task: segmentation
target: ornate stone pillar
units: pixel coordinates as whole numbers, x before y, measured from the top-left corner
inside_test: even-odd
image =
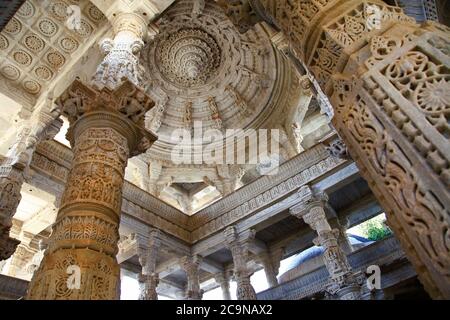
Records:
[[[290,46],[298,59],[302,61],[314,75],[333,105],[334,113],[333,123],[375,195],[386,211],[389,222],[428,292],[433,298],[450,299],[450,251],[448,238],[450,221],[450,145],[448,139],[450,131],[449,121],[450,59],[450,29],[433,21],[419,25],[399,8],[389,6],[380,0],[333,0],[325,1],[251,0],[253,1],[225,2],[229,13],[235,21],[243,26],[255,21],[257,13],[266,21],[279,27],[289,39]]]
[[[21,128],[18,133],[17,139],[15,143],[10,149],[4,160],[0,161],[0,261],[7,259],[13,254],[17,246],[21,242],[10,237],[9,233],[12,223],[12,219],[16,211],[21,199],[21,189],[34,152],[38,143],[43,140],[52,139],[59,131],[62,125],[62,121],[58,119],[60,112],[55,107],[52,94],[49,94],[46,99],[38,106],[30,118],[24,121]]]
[[[102,52],[106,55],[103,61],[99,66],[93,78],[93,84],[99,88],[106,87],[110,89],[116,88],[125,78],[135,85],[141,87],[145,85],[145,76],[144,69],[139,62],[139,54],[144,45],[144,39],[147,34],[147,25],[145,19],[136,13],[119,13],[112,23],[115,36],[114,39],[104,39],[100,45]]]
[[[332,229],[328,222],[324,208],[328,199],[324,193],[313,192],[307,185],[298,191],[301,198],[301,203],[290,209],[290,213],[298,218],[302,219],[319,235],[314,241],[315,245],[320,246],[324,249],[323,258],[326,267],[330,275],[331,283],[327,289],[330,294],[337,295],[340,300],[357,300],[361,299],[361,288],[359,284],[358,275],[353,272],[348,262],[345,254],[338,243],[339,230]]]
[[[224,232],[225,240],[228,246],[231,251],[233,257],[234,267],[234,273],[235,279],[237,283],[237,300],[255,300],[257,299],[255,291],[251,284],[250,278],[252,274],[248,269],[247,264],[249,250],[248,249],[248,243],[246,243],[240,239],[234,227],[230,225]]]
[[[199,266],[201,262],[201,257],[197,255],[193,256],[187,256],[182,259],[181,264],[187,276],[187,285],[186,292],[185,296],[187,300],[201,300],[202,298],[203,292],[200,288],[199,270]]]
[[[224,273],[219,273],[214,276],[215,277],[215,281],[220,285],[222,292],[223,296],[223,300],[231,300],[230,287],[230,280],[228,275],[227,272],[222,272]]]
[[[88,300],[103,299],[118,299],[120,291],[120,269],[116,259],[119,227],[125,167],[129,158],[146,150],[156,138],[143,129],[145,113],[153,106],[153,102],[138,88],[127,81],[115,90],[105,88],[98,90],[87,86],[76,80],[57,101],[70,124],[67,138],[71,142],[74,158],[58,213],[43,261],[31,281],[26,299],[84,299]],[[74,279],[74,286],[68,284]]]
[[[156,273],[156,262],[158,254],[158,251],[161,245],[160,232],[157,230],[152,230],[150,233],[150,238],[148,242],[142,239],[138,238],[138,251],[139,261],[142,267],[142,271],[139,276],[140,292],[139,300],[158,300],[158,295],[156,289],[158,285],[159,281],[159,277]]]
[[[34,273],[39,267],[43,258],[46,249],[46,245],[43,240],[40,240],[38,246],[38,251],[36,252],[31,260],[26,267],[27,270],[32,276]]]

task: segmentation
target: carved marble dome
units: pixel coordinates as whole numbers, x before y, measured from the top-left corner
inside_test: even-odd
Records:
[[[168,36],[165,40],[161,42],[156,51],[156,55],[157,65],[160,72],[165,79],[173,84],[182,88],[191,88],[200,86],[206,84],[212,77],[217,76],[221,63],[221,50],[215,39],[206,32],[198,28],[192,29],[180,29],[175,33]]]
[[[152,148],[152,157],[168,160],[171,144],[170,136],[176,128],[192,128],[195,121],[202,121],[203,129],[217,129],[223,132],[227,129],[244,129],[250,127],[256,128],[260,126],[277,104],[274,100],[276,83],[280,81],[280,62],[271,44],[268,33],[261,26],[245,34],[240,33],[218,5],[207,0],[204,8],[196,9],[194,0],[184,0],[178,2],[165,13],[158,22],[159,32],[147,45],[142,54],[149,84],[146,91],[158,105],[147,116],[147,127],[158,134],[159,140]]]

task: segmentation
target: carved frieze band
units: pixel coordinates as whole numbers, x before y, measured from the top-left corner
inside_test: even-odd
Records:
[[[242,188],[237,192],[190,217],[185,215],[130,183],[124,182],[122,212],[158,229],[164,230],[169,233],[188,243],[195,242],[223,229],[228,225],[253,214],[263,207],[289,194],[296,192],[299,188],[344,163],[344,160],[329,156],[325,146],[317,145],[281,166],[279,175],[272,177],[264,177]],[[39,145],[31,164],[32,168],[56,180],[57,183],[63,183],[68,173],[72,155],[68,148],[55,142],[47,142]]]

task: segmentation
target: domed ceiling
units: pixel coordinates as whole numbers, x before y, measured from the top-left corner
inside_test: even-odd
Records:
[[[174,3],[155,23],[158,32],[146,45],[140,55],[147,79],[146,91],[157,104],[146,116],[146,127],[158,135],[158,140],[147,153],[131,163],[128,170],[128,179],[158,197],[188,213],[192,213],[206,204],[230,193],[240,186],[242,178],[249,167],[241,164],[219,164],[215,165],[197,164],[176,164],[171,157],[175,144],[180,141],[171,136],[178,129],[187,129],[192,135],[194,126],[200,124],[203,134],[208,130],[218,130],[225,136],[227,129],[240,129],[277,128],[274,119],[280,123],[286,118],[282,110],[288,105],[296,104],[292,96],[298,93],[296,78],[287,61],[271,44],[271,31],[261,24],[242,35],[225,14],[222,8],[213,1],[191,0],[181,0]]]
[[[147,127],[158,134],[159,139],[150,152],[155,159],[168,160],[168,152],[172,146],[171,135],[175,129],[183,128],[191,129],[196,121],[202,121],[203,132],[209,129],[217,129],[225,132],[226,129],[244,129],[249,127],[258,128],[276,104],[270,102],[277,79],[277,59],[269,38],[263,28],[258,28],[245,34],[240,34],[218,5],[211,1],[206,1],[204,8],[199,1],[186,0],[177,2],[173,7],[169,9],[159,21],[159,33],[146,47],[143,53],[144,64],[149,78],[148,94],[157,102],[157,107],[147,115]]]

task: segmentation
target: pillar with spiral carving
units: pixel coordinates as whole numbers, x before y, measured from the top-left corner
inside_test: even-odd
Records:
[[[120,291],[120,269],[116,259],[122,198],[122,188],[124,181],[124,174],[128,159],[143,152],[149,148],[157,138],[144,129],[144,115],[154,104],[146,94],[128,80],[112,91],[106,87],[100,90],[83,84],[76,80],[62,95],[57,101],[70,124],[67,137],[71,144],[74,156],[72,165],[65,188],[60,207],[43,261],[35,273],[28,290],[27,299],[84,299],[88,300],[101,299],[118,299]]]
[[[275,26],[285,34],[295,57],[303,62],[316,78],[324,92],[328,95],[334,110],[333,123],[348,148],[349,153],[361,170],[362,174],[386,212],[388,221],[417,272],[419,278],[430,295],[435,298],[450,298],[450,249],[448,239],[450,220],[450,128],[449,124],[450,96],[450,28],[430,20],[420,26],[399,8],[387,5],[381,0],[330,0],[324,1],[246,0],[237,2],[221,1],[234,22],[247,28],[257,21],[263,20]]]

